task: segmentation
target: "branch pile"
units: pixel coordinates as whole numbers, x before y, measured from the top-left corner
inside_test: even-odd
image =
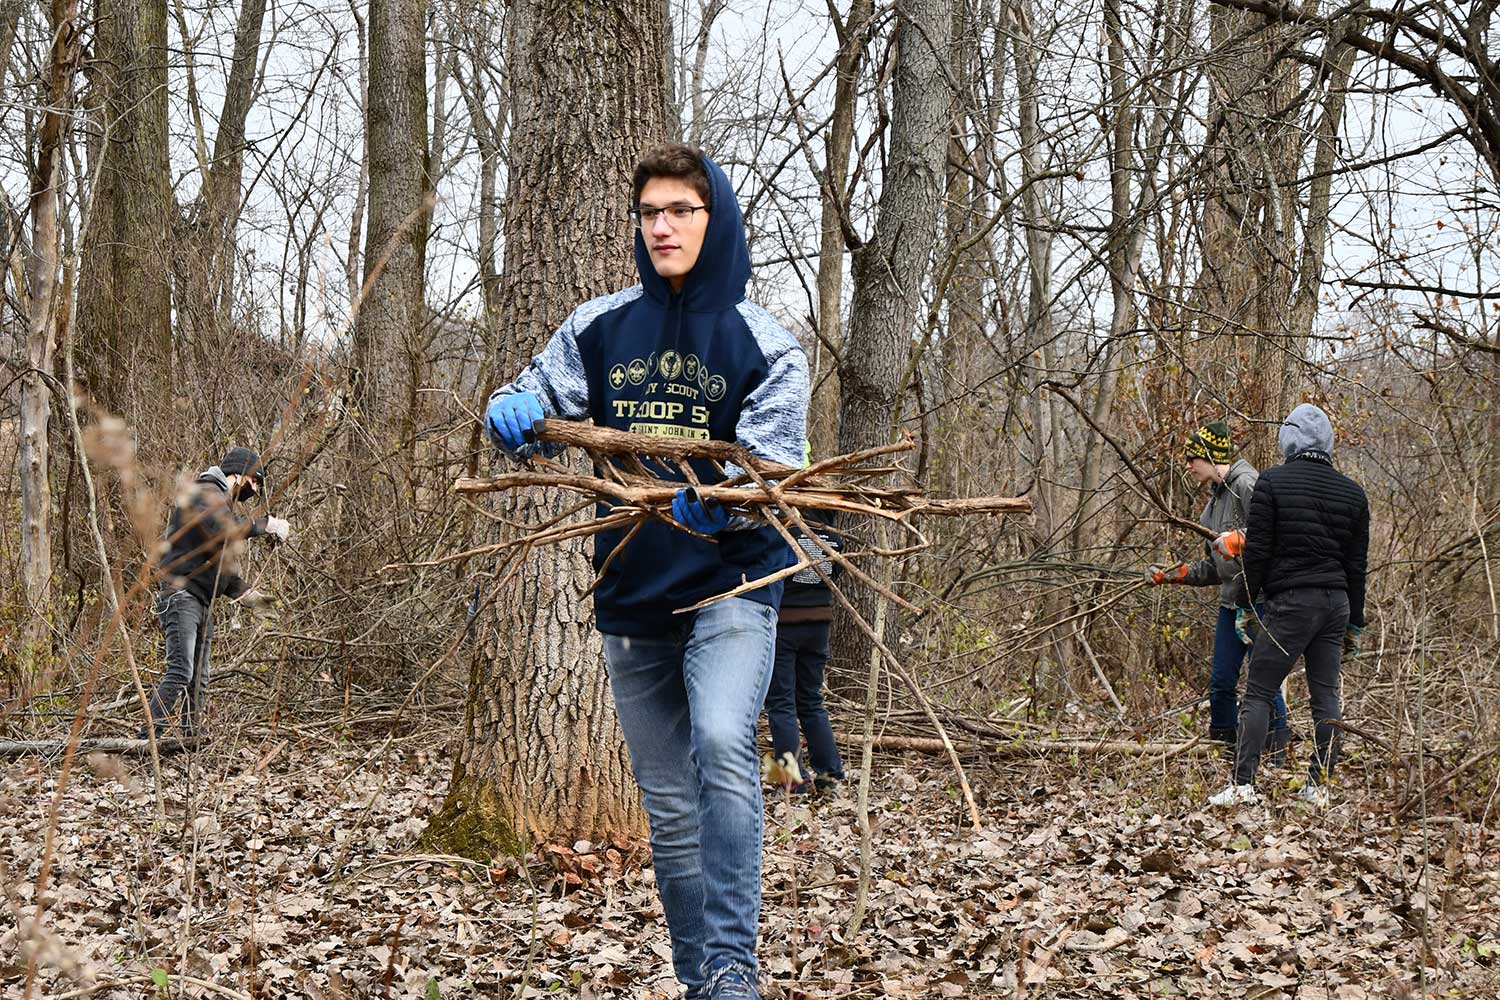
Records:
[[[534,426],[537,441],[576,447],[589,455],[597,474],[581,474],[537,454],[529,460],[529,468],[483,478],[460,478],[452,487],[460,496],[551,487],[576,494],[584,501],[566,515],[516,538],[418,565],[448,562],[511,548],[528,549],[621,528],[627,532],[616,551],[629,544],[641,526],[655,519],[696,535],[671,517],[671,502],[683,482],[653,474],[647,463],[679,473],[702,497],[747,518],[775,526],[791,542],[786,526],[794,525],[818,542],[802,520],[800,510],[819,509],[886,520],[903,531],[905,543],[901,548],[840,552],[825,547],[821,556],[810,556],[794,543],[791,548],[803,557],[792,566],[681,610],[688,612],[791,576],[819,562],[831,561],[908,610],[919,610],[885,588],[854,564],[865,558],[903,556],[926,549],[931,543],[913,522],[920,517],[1028,513],[1033,509],[1028,499],[997,496],[956,499],[927,498],[916,486],[886,486],[877,484],[906,470],[878,460],[916,448],[909,434],[896,443],[821,460],[799,469],[760,459],[741,446],[727,442],[669,438],[632,433],[566,421],[545,420]],[[689,460],[704,461],[715,471],[716,485],[703,485]],[[569,521],[570,516],[593,504],[603,505],[608,512],[584,521]]]
[[[884,641],[885,601],[918,613],[922,611],[856,565],[859,560],[906,556],[931,546],[914,522],[919,518],[1030,512],[1030,500],[1007,497],[940,499],[926,497],[918,487],[884,485],[906,471],[886,458],[916,448],[909,434],[896,443],[825,459],[799,469],[763,460],[734,443],[648,436],[570,422],[538,421],[532,428],[536,441],[581,448],[593,462],[595,475],[584,475],[541,456],[533,456],[525,469],[487,478],[464,478],[455,482],[454,492],[466,495],[534,489],[556,489],[581,496],[580,504],[518,538],[418,565],[428,565],[508,550],[513,566],[491,593],[498,593],[529,549],[615,529],[626,531],[614,553],[631,543],[641,526],[655,520],[697,535],[672,517],[671,504],[684,479],[706,501],[720,504],[735,515],[773,526],[798,557],[793,565],[680,610],[692,611],[810,569],[819,576],[890,669],[914,695],[952,763],[975,831],[982,826],[979,813],[955,747],[915,678]],[[898,529],[903,543],[895,548],[873,543],[863,551],[838,551],[810,529],[800,513],[808,508],[876,518],[882,540]],[[830,576],[830,562],[884,597],[872,628]],[[692,462],[704,462],[713,472],[712,486],[703,484]],[[596,503],[604,512],[582,522],[570,519]],[[793,528],[815,546],[810,552],[798,544]],[[648,463],[668,474],[655,475]],[[877,660],[871,658],[872,685]]]

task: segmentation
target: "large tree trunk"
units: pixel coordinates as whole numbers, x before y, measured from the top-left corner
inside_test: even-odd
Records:
[[[83,254],[77,315],[82,371],[87,387],[98,402],[133,423],[165,401],[171,382],[170,287],[165,266],[170,198],[167,123],[167,41],[165,0],[98,0],[95,91],[101,98],[103,134],[90,148],[98,177],[92,220]]]
[[[52,374],[56,335],[55,287],[59,261],[58,192],[62,176],[63,126],[71,100],[71,54],[74,43],[76,0],[52,0],[49,25],[52,41],[48,71],[48,100],[39,135],[31,185],[32,237],[28,265],[27,332],[27,373],[21,378],[19,469],[21,500],[21,553],[29,611],[22,637],[22,659],[45,664],[52,617],[51,512],[52,494],[49,476],[49,420],[51,389],[47,377]],[[34,672],[22,669],[20,676],[25,679]]]
[[[1213,167],[1204,211],[1202,265],[1196,289],[1198,343],[1194,359],[1201,372],[1232,406],[1252,417],[1268,419],[1285,415],[1306,338],[1288,324],[1298,254],[1295,228],[1297,181],[1303,142],[1293,105],[1299,98],[1298,64],[1281,58],[1289,29],[1265,23],[1259,15],[1241,13],[1215,5],[1210,10],[1211,43],[1209,157]]]
[[[510,326],[499,370],[514,372],[541,347],[575,304],[635,281],[628,216],[630,174],[640,154],[667,135],[668,95],[665,52],[646,41],[665,38],[660,0],[522,0],[509,10],[512,121],[499,313]],[[532,552],[518,578],[493,605],[494,618],[471,666],[465,735],[445,807],[434,823],[431,839],[453,850],[481,855],[525,843],[600,838],[610,831],[643,832],[646,826],[610,700],[601,647],[583,593],[594,579],[583,544]],[[519,496],[503,513],[514,524],[555,519],[569,505],[557,496]]]
[[[368,210],[362,291],[354,329],[352,394],[358,408],[358,415],[377,450],[390,445],[404,420],[409,421],[424,355],[421,343],[427,319],[424,292],[424,273],[429,207],[426,62],[424,38],[426,0],[374,0],[369,7],[369,76],[367,100]]]
[[[952,24],[950,0],[915,0],[898,8],[897,51],[893,87],[890,149],[881,189],[874,235],[853,257],[854,288],[849,330],[841,357],[840,452],[850,452],[891,441],[901,409],[900,388],[912,354],[914,328],[922,303],[921,289],[937,236],[944,181],[951,92],[944,71]],[[841,607],[836,614],[831,661],[850,678],[863,669],[869,658],[870,640]],[[866,588],[854,588],[850,599],[866,622],[873,621],[877,595]],[[888,633],[894,635],[895,622],[889,623]]]

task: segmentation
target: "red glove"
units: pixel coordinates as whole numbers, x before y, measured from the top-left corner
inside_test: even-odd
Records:
[[[1189,572],[1189,567],[1184,562],[1169,566],[1153,565],[1147,569],[1147,577],[1153,585],[1174,584],[1180,584],[1184,582]]]
[[[1238,559],[1243,554],[1245,543],[1245,532],[1241,529],[1234,529],[1219,535],[1212,543],[1215,550],[1223,559]]]

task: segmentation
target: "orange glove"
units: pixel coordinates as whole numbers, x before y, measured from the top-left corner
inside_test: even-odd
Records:
[[[1238,559],[1243,554],[1245,543],[1245,534],[1243,529],[1234,529],[1219,535],[1212,543],[1215,550],[1223,559]]]
[[[1189,572],[1189,567],[1184,562],[1169,566],[1155,564],[1148,568],[1147,577],[1153,585],[1174,584],[1180,584],[1184,582]]]

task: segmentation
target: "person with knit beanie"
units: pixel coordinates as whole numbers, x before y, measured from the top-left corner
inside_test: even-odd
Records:
[[[265,488],[264,466],[255,450],[236,446],[228,450],[218,464],[202,471],[173,508],[156,567],[158,589],[152,607],[162,626],[166,641],[164,673],[149,703],[149,722],[138,733],[143,740],[151,730],[163,737],[181,702],[181,731],[187,737],[199,736],[207,695],[212,624],[211,610],[214,600],[221,595],[252,606],[265,602],[262,595],[248,587],[238,574],[238,556],[246,538],[265,538],[286,541],[291,531],[287,520],[268,516],[252,520],[238,514],[235,503],[252,501]]]
[[[1219,586],[1219,603],[1209,684],[1210,717],[1209,738],[1231,747],[1237,742],[1239,713],[1238,692],[1241,670],[1251,638],[1244,626],[1249,615],[1238,612],[1245,586],[1244,573],[1232,548],[1205,541],[1205,557],[1193,562],[1151,566],[1146,573],[1153,585]],[[1194,481],[1209,488],[1210,495],[1199,522],[1220,537],[1241,533],[1247,522],[1249,506],[1259,472],[1245,459],[1234,460],[1234,447],[1229,427],[1221,420],[1202,425],[1188,435],[1182,450],[1187,472]],[[1278,692],[1273,709],[1266,749],[1274,754],[1284,749],[1289,738],[1286,705]]]

